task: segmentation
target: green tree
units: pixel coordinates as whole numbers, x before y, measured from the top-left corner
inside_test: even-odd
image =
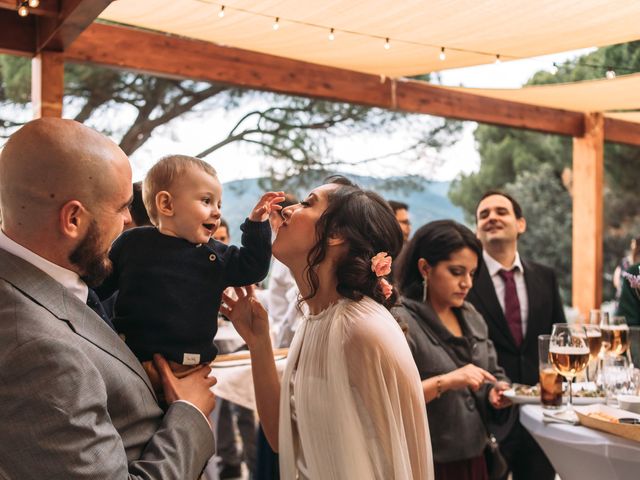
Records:
[[[525,216],[527,223],[527,231],[520,238],[518,244],[518,251],[526,258],[545,263],[553,266],[556,272],[571,272],[571,256],[566,254],[571,251],[571,234],[572,222],[571,215],[566,214],[571,211],[571,197],[551,164],[543,164],[536,170],[531,170],[520,173],[514,182],[506,184],[504,190],[515,197],[521,205],[526,205]],[[559,281],[563,298],[568,301],[571,297],[571,275],[559,275]]]
[[[480,125],[475,132],[482,164],[478,172],[458,177],[452,184],[449,194],[451,201],[463,209],[468,220],[474,221],[474,209],[481,194],[488,189],[500,188],[507,189],[520,184],[518,192],[523,191],[523,198],[519,198],[531,227],[522,239],[522,246],[529,256],[541,262],[555,267],[562,286],[566,289],[570,286],[571,261],[571,204],[561,200],[566,197],[557,190],[559,185],[568,191],[572,156],[572,142],[570,138],[514,129]],[[640,149],[607,143],[605,147],[604,263],[605,285],[605,298],[612,296],[609,279],[631,236],[638,234],[638,211],[635,200],[637,186],[640,181],[640,170],[636,167],[640,159]],[[542,71],[536,73],[527,83],[533,85],[570,82],[602,78],[609,66],[621,74],[640,71],[640,41],[600,48],[591,53],[558,66],[557,73]],[[549,180],[548,189],[558,194],[558,206],[549,204],[547,194],[531,195],[523,190],[525,179],[533,181],[532,174],[541,175],[542,171]],[[532,217],[538,215],[555,217],[555,222],[541,222],[536,218],[531,226]],[[562,240],[557,225],[565,229]],[[560,217],[566,217],[569,222],[562,222]]]
[[[245,111],[252,102],[261,106],[247,113],[237,113],[238,118],[229,129],[226,137],[200,153],[202,158],[236,141],[255,146],[256,153],[265,156],[270,188],[297,188],[310,185],[328,173],[352,162],[334,155],[331,146],[332,139],[364,132],[384,134],[400,131],[414,132],[398,154],[422,163],[426,174],[437,165],[437,155],[427,155],[455,142],[461,129],[461,123],[434,118],[416,123],[413,116],[373,108],[239,89],[219,84],[162,78],[89,65],[66,64],[65,69],[65,101],[67,106],[77,111],[75,119],[119,139],[119,146],[129,155],[141,147],[161,127],[168,125],[177,118],[197,120],[196,116],[220,109],[233,113]],[[15,119],[15,110],[27,106],[30,100],[30,61],[2,55],[0,59],[0,103],[10,115],[0,120],[6,134],[21,123]],[[113,112],[134,112],[133,122],[123,121]],[[359,159],[363,163],[372,162],[374,159]]]

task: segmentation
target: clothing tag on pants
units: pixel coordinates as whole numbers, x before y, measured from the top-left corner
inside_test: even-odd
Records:
[[[190,353],[184,353],[183,355],[183,359],[182,364],[185,365],[196,365],[200,363],[200,354]]]

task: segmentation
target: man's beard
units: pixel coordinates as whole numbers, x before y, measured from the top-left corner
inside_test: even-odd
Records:
[[[70,262],[79,268],[80,278],[90,287],[95,287],[101,284],[105,278],[107,278],[112,271],[112,263],[108,256],[108,252],[102,252],[98,251],[100,236],[99,228],[96,221],[92,220],[86,235],[69,255]]]

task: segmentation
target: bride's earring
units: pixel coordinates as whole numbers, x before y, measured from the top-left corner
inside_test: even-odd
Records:
[[[423,302],[427,303],[426,302],[427,300],[428,288],[428,282],[426,274],[423,278]]]

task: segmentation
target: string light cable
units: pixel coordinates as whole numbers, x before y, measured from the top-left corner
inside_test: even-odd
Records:
[[[468,53],[485,56],[489,59],[493,57],[494,61],[498,57],[502,60],[517,60],[527,58],[512,55],[498,54],[491,52],[438,45],[424,42],[419,42],[410,40],[393,38],[386,35],[378,35],[346,29],[341,29],[328,25],[322,25],[305,21],[253,11],[248,9],[232,6],[218,2],[209,0],[196,0],[197,2],[209,5],[214,5],[220,7],[219,17],[223,17],[220,12],[228,13],[232,11],[272,20],[272,26],[273,30],[278,30],[282,24],[286,23],[309,27],[329,33],[327,38],[331,41],[335,40],[338,33],[358,36],[381,41],[385,50],[390,50],[392,43],[431,48],[435,49],[440,59],[445,61],[446,57],[445,50],[451,52]]]
[[[275,19],[272,25],[273,30],[278,30],[283,23],[287,23],[314,28],[328,33],[328,41],[335,41],[337,34],[348,34],[381,41],[385,50],[391,50],[391,44],[416,46],[434,49],[440,60],[444,62],[447,58],[447,52],[455,52],[485,56],[489,62],[491,58],[497,66],[506,60],[510,61],[517,60],[532,60],[532,58],[500,53],[449,46],[445,46],[429,43],[390,37],[386,35],[378,35],[347,29],[342,29],[327,25],[322,25],[305,21],[253,11],[245,8],[235,7],[212,0],[196,0],[197,2],[209,5],[215,5],[220,7],[218,15],[221,19],[228,10],[267,19]],[[638,70],[606,65],[597,65],[585,63],[579,63],[579,65],[597,69],[604,71],[606,79],[612,79],[616,77],[616,72],[634,73]],[[557,73],[560,66],[554,61],[552,67],[553,74]],[[545,60],[537,60],[548,64]],[[37,2],[40,0],[29,0]]]

